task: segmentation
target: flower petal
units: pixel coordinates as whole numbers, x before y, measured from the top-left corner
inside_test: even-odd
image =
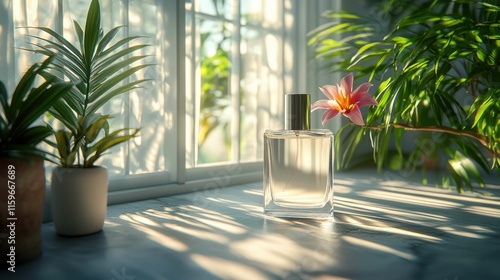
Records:
[[[370,105],[378,105],[378,102],[375,100],[368,94],[364,92],[359,92],[361,93],[358,93],[352,97],[352,102],[360,107]]]
[[[361,111],[360,111],[358,106],[357,105],[353,105],[355,106],[347,113],[343,113],[343,115],[350,119],[353,123],[358,125],[362,126],[364,125],[364,121],[362,117]]]
[[[311,107],[311,111],[314,111],[318,109],[328,109],[332,107],[329,105],[329,101],[331,100],[317,100]]]
[[[335,96],[338,95],[338,89],[336,85],[325,85],[321,87],[319,87],[319,88],[327,98],[331,100],[335,99]]]
[[[338,100],[328,100],[328,104],[331,108],[340,112],[342,112],[346,110],[342,108],[337,101]]]
[[[342,78],[341,81],[340,86],[342,87],[342,91],[347,95],[352,93],[353,85],[353,75],[354,74],[350,73],[349,74]]]
[[[322,117],[322,125],[325,126],[326,122],[335,117],[339,112],[339,111],[333,109],[330,109],[326,110]]]
[[[358,93],[368,93],[369,89],[373,86],[371,83],[364,83],[359,86],[358,86],[354,92],[352,92],[352,95],[356,95]]]

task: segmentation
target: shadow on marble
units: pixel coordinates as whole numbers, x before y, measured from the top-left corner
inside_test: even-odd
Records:
[[[44,253],[38,260],[19,266],[15,277],[0,272],[2,279],[203,279],[456,279],[499,279],[500,272],[495,268],[500,261],[500,199],[469,195],[458,195],[452,192],[396,180],[385,180],[375,175],[340,175],[336,176],[334,220],[284,219],[264,216],[262,212],[262,184],[258,183],[220,189],[208,189],[193,193],[120,205],[110,206],[104,230],[98,234],[77,238],[57,237],[51,224],[43,225]]]

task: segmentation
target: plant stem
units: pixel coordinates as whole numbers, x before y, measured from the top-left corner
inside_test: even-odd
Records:
[[[459,136],[463,136],[474,139],[478,141],[496,157],[500,157],[500,151],[496,151],[489,147],[487,137],[483,135],[479,134],[473,132],[460,130],[448,127],[438,126],[425,126],[417,127],[404,124],[392,123],[386,125],[370,126],[365,127],[374,130],[378,130],[386,128],[390,126],[396,128],[415,131],[425,131],[446,133],[455,135]]]

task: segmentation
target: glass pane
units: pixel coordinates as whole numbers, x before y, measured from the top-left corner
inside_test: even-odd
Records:
[[[241,54],[241,58],[240,97],[241,109],[240,128],[240,157],[242,161],[254,161],[262,158],[262,145],[259,143],[263,132],[262,121],[260,117],[260,112],[265,108],[266,104],[265,100],[267,98],[262,90],[262,81],[261,77],[262,71],[262,46],[261,37],[262,33],[255,29],[242,28],[241,33],[241,44],[240,48]]]
[[[151,81],[141,84],[139,89],[130,91],[127,102],[129,110],[125,124],[134,128],[141,127],[140,136],[129,141],[130,151],[128,162],[131,174],[170,170],[165,164],[166,160],[166,152],[165,142],[173,122],[168,106],[172,103],[170,87],[174,75],[169,71],[162,73],[159,69],[169,69],[175,61],[175,56],[170,54],[171,47],[164,42],[171,42],[168,37],[172,32],[163,29],[163,17],[167,17],[166,13],[161,13],[156,1],[131,0],[129,5],[128,26],[130,36],[147,36],[134,41],[134,44],[148,44],[152,46],[134,53],[138,55],[150,55],[139,63],[157,64],[138,72],[131,78],[135,80],[144,79],[151,79]],[[158,65],[158,57],[163,57],[162,66]],[[169,140],[169,144],[176,142]],[[163,44],[165,49],[159,47]]]
[[[12,18],[14,26],[14,37],[6,36],[10,30],[0,30],[0,34],[2,37],[2,55],[0,62],[5,63],[2,67],[9,65],[16,65],[7,72],[2,73],[7,75],[0,77],[6,85],[8,92],[12,92],[20,78],[33,63],[40,62],[43,57],[42,55],[35,55],[31,52],[25,51],[24,48],[32,48],[26,41],[37,42],[34,38],[28,39],[27,35],[38,36],[46,39],[51,37],[32,28],[24,28],[28,27],[38,26],[42,27],[55,28],[57,22],[55,15],[58,9],[57,5],[57,1],[44,1],[41,3],[37,0],[28,0],[24,1],[3,1],[5,8],[12,6]],[[3,20],[10,19],[7,15],[2,13]],[[12,54],[16,57],[13,59],[9,56]],[[13,76],[10,71],[14,72]],[[8,12],[6,10],[1,12]]]
[[[260,24],[262,20],[262,8],[263,4],[262,1],[264,0],[242,0],[241,3],[241,24],[245,25],[246,24]]]
[[[216,5],[223,2],[206,0],[192,2],[207,5],[207,9],[201,9],[199,13],[187,13],[187,51],[186,55],[187,97],[187,129],[196,136],[187,135],[187,141],[193,141],[192,146],[194,151],[187,151],[188,166],[192,167],[198,164],[229,162],[248,162],[261,160],[263,152],[262,136],[266,128],[282,128],[283,80],[283,25],[279,22],[282,18],[282,1],[267,3],[262,0],[252,1],[234,1],[234,5],[241,5],[241,18],[235,19],[230,23],[226,20],[207,16],[207,14],[217,15]],[[193,25],[188,23],[193,23],[189,18],[196,19]],[[232,29],[241,26],[239,31]],[[237,21],[242,24],[232,25]],[[237,41],[235,33],[240,36]]]
[[[210,15],[214,16],[223,17],[230,20],[233,19],[234,7],[234,2],[239,0],[198,0],[195,2],[197,5],[197,11],[201,13]]]
[[[230,135],[231,123],[231,100],[229,88],[229,82],[231,66],[230,53],[232,32],[230,31],[231,25],[221,22],[206,20],[200,20],[200,36],[201,44],[200,53],[201,57],[200,68],[200,99],[198,139],[198,146],[197,163],[200,164],[227,161],[231,160],[231,139]]]
[[[245,24],[252,25],[263,26],[261,27],[277,30],[282,27],[283,22],[282,17],[282,12],[283,2],[280,0],[267,1],[261,0],[241,0],[241,22],[244,26]]]
[[[196,163],[196,153],[197,149],[196,140],[197,123],[195,121],[199,110],[197,105],[199,98],[197,98],[199,91],[196,87],[196,82],[198,79],[198,75],[196,74],[198,61],[199,61],[199,37],[197,34],[198,29],[195,24],[194,13],[187,12],[186,15],[186,35],[185,44],[186,48],[185,65],[186,70],[185,75],[186,80],[185,84],[186,112],[186,119],[185,123],[186,129],[185,141],[186,155],[186,167],[189,168],[194,167]]]
[[[266,128],[278,129],[283,128],[282,114],[283,102],[283,89],[281,77],[282,73],[281,67],[282,57],[280,54],[280,42],[278,38],[259,28],[249,28],[243,27],[241,31],[241,75],[240,79],[241,95],[240,99],[241,103],[240,110],[241,110],[240,129],[241,133],[240,150],[240,157],[241,161],[252,161],[261,160],[263,152],[262,136]]]

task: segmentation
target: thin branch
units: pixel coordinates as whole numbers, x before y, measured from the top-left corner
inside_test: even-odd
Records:
[[[396,128],[399,128],[407,130],[418,131],[423,131],[438,132],[456,135],[459,136],[463,136],[474,139],[478,141],[496,157],[500,157],[500,151],[496,151],[489,147],[487,137],[483,135],[467,131],[460,130],[448,127],[436,126],[425,126],[417,127],[404,124],[392,123],[387,125],[369,126],[365,128],[376,130],[386,129],[389,126]]]

